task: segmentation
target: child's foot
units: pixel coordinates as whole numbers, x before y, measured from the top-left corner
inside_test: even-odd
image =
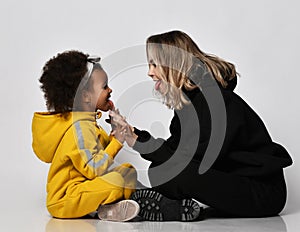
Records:
[[[139,204],[141,209],[139,215],[146,220],[151,221],[192,221],[198,218],[200,214],[201,208],[197,202],[191,199],[175,200],[170,199],[155,191],[151,190],[138,190],[132,194],[131,198]]]
[[[105,205],[101,205],[98,209],[98,216],[101,220],[118,221],[122,222],[131,220],[137,216],[140,210],[138,203],[133,200],[122,200],[122,201],[112,204]]]

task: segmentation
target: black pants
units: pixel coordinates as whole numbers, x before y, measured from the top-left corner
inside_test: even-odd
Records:
[[[176,199],[193,198],[200,202],[213,208],[218,211],[223,215],[239,217],[262,217],[279,215],[286,203],[286,186],[283,171],[264,177],[245,177],[219,171],[212,169],[201,175],[198,174],[199,163],[192,161],[181,173],[166,183],[156,186],[156,181],[164,175],[164,172],[151,171],[151,168],[156,166],[152,163],[148,171],[150,182],[154,189],[169,198]]]

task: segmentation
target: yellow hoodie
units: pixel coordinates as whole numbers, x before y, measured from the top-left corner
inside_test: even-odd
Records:
[[[33,139],[32,146],[34,151],[38,158],[47,163],[51,163],[48,175],[47,186],[47,208],[51,215],[60,218],[74,218],[83,216],[96,210],[100,204],[107,204],[123,198],[128,198],[134,189],[129,190],[126,188],[134,188],[136,180],[136,172],[130,164],[125,164],[121,166],[128,170],[122,172],[122,168],[116,168],[117,171],[112,171],[108,172],[108,169],[113,162],[113,159],[122,147],[122,144],[112,136],[109,136],[102,128],[97,126],[94,112],[72,112],[67,119],[58,114],[44,113],[34,113],[32,124],[32,133]]]

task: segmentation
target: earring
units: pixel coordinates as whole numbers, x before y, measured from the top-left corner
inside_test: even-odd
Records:
[[[96,120],[101,118],[102,114],[102,112],[98,109],[97,108],[96,115]]]

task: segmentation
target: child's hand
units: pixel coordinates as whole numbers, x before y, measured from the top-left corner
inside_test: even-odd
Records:
[[[116,139],[122,143],[124,143],[126,135],[126,130],[124,129],[120,126],[116,126],[112,132],[111,131],[111,135],[113,135]]]
[[[122,143],[125,141],[126,131],[127,123],[125,119],[120,113],[118,109],[114,109],[109,112],[110,122],[112,129],[112,130],[111,134]]]
[[[125,117],[120,114],[118,109],[113,111],[110,111],[111,123],[113,126],[114,124],[116,129],[111,133],[117,138],[117,135],[124,143],[124,139],[131,148],[134,145],[138,136],[134,133],[134,131],[133,127],[128,124]]]
[[[109,113],[110,118],[110,122],[112,126],[117,127],[117,126],[126,127],[127,125],[126,118],[120,114],[119,110],[117,109],[115,110],[110,110]]]

